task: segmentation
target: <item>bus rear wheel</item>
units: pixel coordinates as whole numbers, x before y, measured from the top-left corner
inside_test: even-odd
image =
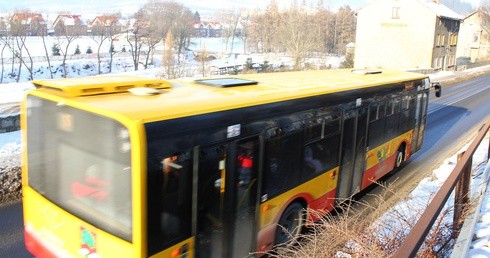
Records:
[[[403,148],[401,148],[397,151],[395,165],[395,169],[399,168],[403,163],[405,160],[405,152]]]
[[[290,243],[298,238],[302,230],[303,226],[305,222],[305,215],[303,206],[296,202],[288,206],[282,215],[279,221],[276,229],[275,238],[275,245]]]

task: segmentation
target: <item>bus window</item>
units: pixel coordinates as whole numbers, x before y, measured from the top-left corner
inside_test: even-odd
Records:
[[[300,153],[298,153],[301,147],[301,134],[297,133],[271,139],[265,145],[265,161],[263,184],[264,189],[263,193],[268,195],[269,198],[275,196],[292,187],[298,184],[299,180],[298,157],[300,157]]]
[[[371,122],[377,120],[378,118],[378,109],[379,107],[377,103],[373,103],[370,107],[369,121]]]
[[[384,102],[380,102],[378,108],[378,119],[380,119],[386,116],[386,103]]]
[[[338,135],[333,135],[326,138],[309,144],[304,147],[303,172],[303,181],[308,180],[320,174],[328,171],[332,169],[338,165],[339,148],[340,138],[340,134],[336,134]]]
[[[338,118],[336,118],[332,120],[326,120],[324,132],[324,135],[328,136],[329,135],[336,134],[340,132],[340,119]]]
[[[323,125],[321,124],[319,125],[317,125],[311,126],[305,129],[305,142],[309,142],[315,140],[320,139],[322,136]]]
[[[182,240],[190,236],[191,232],[191,216],[192,170],[191,168],[192,160],[190,152],[184,152],[161,158],[155,158],[148,168],[148,242],[149,254],[153,254]]]
[[[401,98],[398,97],[393,99],[393,113],[395,113],[395,114],[400,112],[401,104]]]
[[[403,95],[402,102],[401,106],[402,110],[408,110],[410,106],[410,97],[409,95],[405,95],[404,97]]]

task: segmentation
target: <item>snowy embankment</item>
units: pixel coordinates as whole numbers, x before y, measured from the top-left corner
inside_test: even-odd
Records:
[[[20,131],[5,133],[0,134],[0,203],[18,200],[21,195],[21,183],[20,156],[21,152]]]

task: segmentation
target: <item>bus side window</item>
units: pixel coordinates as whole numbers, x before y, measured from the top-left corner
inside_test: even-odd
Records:
[[[154,166],[148,167],[148,222],[149,248],[154,252],[163,245],[171,242],[177,239],[182,239],[191,235],[191,220],[190,220],[192,197],[191,193],[192,185],[192,160],[189,152],[175,154],[164,158],[155,158]],[[156,159],[160,161],[160,166],[156,166]]]
[[[323,139],[309,144],[304,147],[304,151],[303,172],[302,181],[308,180],[318,175],[329,171],[334,168],[338,165],[339,148],[340,138],[340,134],[335,134],[326,137]]]
[[[300,164],[297,157],[301,157],[301,144],[302,134],[297,132],[295,133],[270,139],[265,145],[265,160],[266,160],[264,168],[263,185],[263,192],[269,196],[269,198],[277,195],[297,184],[300,177],[301,169],[299,169]]]

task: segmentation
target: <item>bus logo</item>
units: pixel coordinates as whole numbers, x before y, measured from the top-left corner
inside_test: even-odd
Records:
[[[85,257],[89,257],[93,258],[95,257],[99,257],[96,253],[96,234],[93,232],[83,227],[80,227],[81,231],[81,247],[79,251],[79,253]]]

